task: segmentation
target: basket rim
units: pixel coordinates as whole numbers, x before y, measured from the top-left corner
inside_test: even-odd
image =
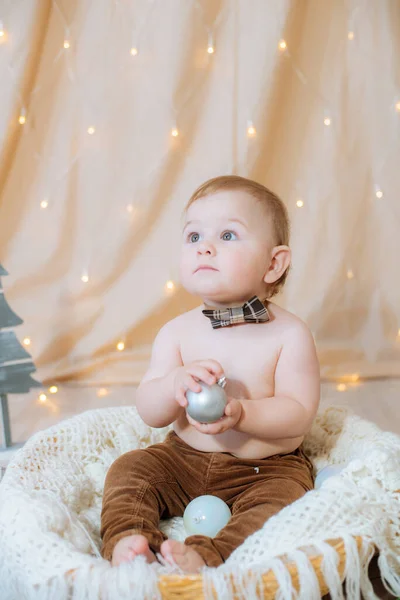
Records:
[[[203,587],[203,574],[166,574],[158,576],[158,585],[159,591],[163,600],[204,600]],[[341,582],[343,583],[345,573],[346,555],[344,538],[338,538],[323,540],[334,548],[339,556],[338,571]],[[274,571],[270,569],[262,574],[264,600],[273,600],[279,587]],[[328,593],[329,589],[320,569],[323,558],[321,554],[317,553],[308,557],[314,569],[317,576],[322,596]],[[299,578],[296,563],[289,561],[286,566],[289,572],[294,587],[299,591]],[[65,577],[73,581],[79,568],[75,569],[71,569],[65,573]],[[359,552],[363,543],[363,536],[354,536],[357,546]],[[233,578],[232,583],[236,599],[236,590]],[[212,588],[213,593],[217,598],[215,589]],[[284,553],[276,558],[285,557]],[[251,573],[251,567],[246,571]]]

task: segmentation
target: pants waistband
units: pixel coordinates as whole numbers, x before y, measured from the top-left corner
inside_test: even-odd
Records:
[[[202,451],[192,447],[183,440],[175,431],[171,430],[167,435],[164,443],[177,445],[190,452],[199,455],[210,455],[215,454],[228,456],[240,462],[247,462],[256,461],[254,462],[267,461],[292,456],[297,456],[304,459],[308,462],[310,462],[301,445],[296,449],[288,453],[284,453],[272,455],[262,458],[257,458],[253,459],[249,458],[238,457],[228,452],[214,451],[206,452],[208,451]]]

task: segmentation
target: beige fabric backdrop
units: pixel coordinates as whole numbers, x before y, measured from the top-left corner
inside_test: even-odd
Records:
[[[146,366],[153,338],[163,322],[200,302],[179,288],[176,269],[180,240],[180,215],[185,202],[195,187],[209,177],[230,173],[251,177],[269,186],[286,200],[292,220],[293,269],[279,303],[306,319],[314,334],[320,354],[322,377],[400,376],[400,201],[400,3],[396,0],[200,0],[73,0],[0,1],[0,129],[0,261],[11,274],[3,280],[7,301],[26,322],[16,330],[21,340],[27,335],[40,378],[49,381],[71,380],[109,384],[137,382]],[[119,352],[115,346],[122,340],[126,348]],[[175,281],[175,289],[166,288],[167,281]]]

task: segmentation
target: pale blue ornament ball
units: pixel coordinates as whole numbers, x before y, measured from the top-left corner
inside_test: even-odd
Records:
[[[326,480],[334,476],[339,475],[344,468],[344,465],[328,465],[319,471],[316,476],[314,484],[314,489],[319,489],[324,484]]]
[[[216,496],[208,495],[203,495],[196,498],[189,503],[186,508],[183,517],[184,525],[187,535],[202,535],[210,537],[215,537],[222,528],[227,524],[231,517],[231,512],[226,503]]]

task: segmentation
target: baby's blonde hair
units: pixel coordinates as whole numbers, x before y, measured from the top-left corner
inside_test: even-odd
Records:
[[[267,208],[272,223],[274,238],[274,246],[285,245],[289,246],[290,230],[290,223],[287,209],[284,203],[277,195],[261,184],[252,180],[242,177],[234,175],[226,175],[210,179],[199,186],[191,196],[185,208],[185,212],[195,201],[212,194],[223,191],[241,190],[247,193],[264,204]],[[269,286],[268,293],[269,298],[277,294],[283,286],[288,276],[290,266],[281,276],[278,280]]]

